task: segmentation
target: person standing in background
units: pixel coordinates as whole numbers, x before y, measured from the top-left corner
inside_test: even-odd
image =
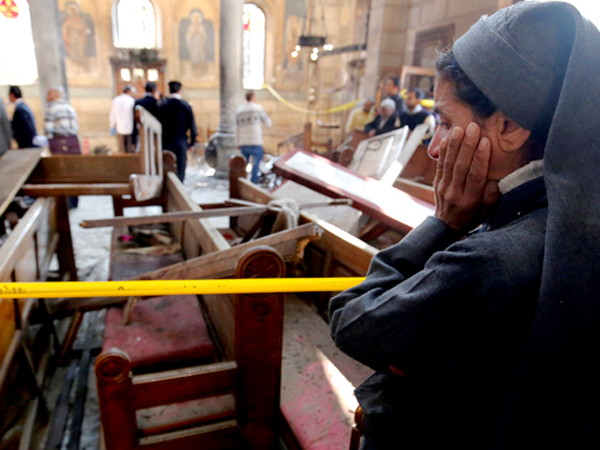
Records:
[[[140,106],[145,109],[158,119],[158,108],[159,104],[158,100],[160,97],[160,93],[155,82],[147,82],[145,86],[145,94],[142,98],[135,100],[133,113],[134,119],[134,124],[132,136],[132,141],[135,146],[136,144],[136,153],[137,151],[138,133],[135,107]]]
[[[64,89],[61,87],[50,87],[47,94],[47,111],[45,118],[44,129],[49,141],[49,145],[50,149],[53,154],[65,152],[72,154],[80,154],[81,150],[77,136],[79,129],[77,114],[73,107],[64,99]]]
[[[262,106],[255,101],[255,93],[249,90],[246,94],[247,102],[241,105],[236,112],[236,134],[237,144],[243,156],[250,162],[250,156],[253,159],[252,164],[251,181],[256,184],[258,180],[259,164],[262,159],[264,152],[264,146],[262,134],[262,124],[269,128],[272,126],[272,122]]]
[[[78,120],[76,112],[72,106],[64,99],[65,93],[64,89],[59,86],[54,86],[49,88],[47,95],[47,112],[45,116],[44,129],[48,139],[48,144],[52,154],[72,154],[81,155],[81,149],[77,135],[79,130]],[[78,208],[78,197],[69,197],[69,204],[70,208]]]
[[[0,97],[0,156],[4,154],[8,150],[11,148],[11,139],[12,131],[10,121],[6,112],[3,100]]]
[[[134,126],[133,114],[135,101],[134,96],[136,92],[135,88],[130,85],[125,85],[123,89],[123,93],[113,99],[109,118],[110,126],[110,132],[112,136],[117,136],[119,153],[131,153],[135,151],[132,137]]]
[[[396,117],[407,110],[404,100],[400,95],[400,79],[397,77],[389,77],[386,81],[384,86],[384,90],[387,98],[393,100],[396,106]]]
[[[33,143],[33,139],[37,136],[35,121],[33,114],[29,106],[25,104],[22,98],[22,92],[18,86],[9,86],[9,96],[11,103],[15,103],[15,109],[12,122],[12,134],[20,149],[38,147]]]
[[[177,162],[177,176],[183,182],[185,176],[185,172],[187,161],[187,150],[192,147],[196,141],[197,131],[192,108],[187,102],[182,99],[181,92],[182,84],[177,81],[170,81],[169,86],[170,95],[167,100],[159,105],[159,119],[161,122],[163,131],[162,138],[163,150],[169,150],[176,154]],[[189,142],[188,139],[188,130],[189,132]]]

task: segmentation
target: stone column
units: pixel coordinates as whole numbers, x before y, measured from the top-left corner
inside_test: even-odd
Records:
[[[383,36],[386,0],[372,0],[369,17],[368,29],[367,52],[366,65],[361,94],[366,97],[370,97],[375,95],[379,78],[382,40]]]
[[[217,173],[224,176],[228,171],[230,158],[236,152],[235,137],[235,112],[243,100],[243,6],[244,0],[221,0],[220,21],[220,58],[220,122],[218,130],[215,136],[215,143],[217,147]]]
[[[39,77],[40,94],[44,105],[47,91],[50,86],[62,86],[65,90],[66,97],[68,98],[68,86],[66,74],[65,57],[65,48],[62,33],[57,0],[29,0],[33,33]]]

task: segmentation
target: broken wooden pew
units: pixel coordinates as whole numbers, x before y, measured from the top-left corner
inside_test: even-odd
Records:
[[[219,296],[212,303],[221,307],[207,316],[223,349],[223,358],[204,365],[131,375],[132,363],[128,355],[118,350],[105,349],[97,359],[96,370],[104,439],[107,450],[168,449],[177,447],[182,449],[203,448],[219,449],[240,448],[274,448],[277,439],[281,364],[281,345],[283,329],[283,294],[278,294],[257,295]],[[277,277],[285,274],[285,263],[276,251],[267,247],[254,247],[240,258],[236,272],[237,277]],[[231,308],[231,314],[223,313]]]
[[[29,344],[34,335],[43,342],[53,342],[57,346],[58,342],[52,321],[46,310],[44,300],[32,299],[17,300],[1,299],[0,304],[0,412],[0,428],[20,441],[20,448],[29,448],[34,428],[39,423],[38,419],[47,420],[48,412],[41,390],[52,350],[49,345],[36,353]],[[16,281],[44,281],[48,276],[50,263],[53,256],[58,254],[60,276],[66,279],[76,279],[75,268],[68,221],[66,214],[67,206],[65,199],[40,198],[33,203],[18,221],[10,234],[0,247],[0,283]],[[37,165],[41,156],[41,149],[8,151],[0,160],[0,175],[2,182],[0,189],[0,216],[4,212]],[[36,332],[30,325],[30,319],[34,314],[41,320],[42,328]],[[21,385],[26,391],[18,390]]]
[[[316,311],[294,295],[287,295],[284,321],[284,329],[281,408],[283,424],[283,437],[288,448],[298,450],[343,450],[348,449],[356,405],[353,390],[372,373],[370,369],[342,354],[335,347],[329,336],[328,325]],[[324,230],[320,240],[309,243],[305,250],[303,269],[307,269],[306,275],[317,277],[366,276],[371,259],[378,251],[354,236],[306,212],[300,212],[300,224],[315,223]],[[276,199],[273,194],[246,180],[244,171],[235,169],[245,166],[236,157],[230,161],[230,191],[237,199],[266,204]],[[322,314],[326,309],[330,293],[313,296],[313,300]],[[250,227],[256,218],[244,217],[237,220],[237,226],[242,229]]]

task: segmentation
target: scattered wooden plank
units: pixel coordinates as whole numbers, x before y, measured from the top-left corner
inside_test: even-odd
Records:
[[[108,219],[103,219],[82,221],[79,225],[83,228],[116,227],[123,226],[134,226],[175,222],[193,219],[201,219],[226,216],[233,217],[251,214],[259,214],[265,212],[268,208],[267,206],[251,207],[241,206],[243,207],[221,208],[198,211],[176,212],[148,216],[128,217],[119,217]]]
[[[2,215],[21,187],[29,177],[41,158],[42,149],[32,149],[30,150],[15,150],[6,152],[0,159],[0,180],[3,180],[0,184],[0,215]]]
[[[236,217],[245,215],[260,214],[264,213],[270,208],[276,210],[281,209],[275,206],[270,207],[265,205],[248,206],[217,208],[199,211],[165,213],[156,215],[129,217],[119,217],[104,219],[81,221],[80,226],[87,229],[91,228],[108,227],[133,226],[166,223],[196,219],[201,219],[213,217]],[[299,205],[299,209],[306,209],[343,204],[346,205],[351,204],[351,201],[346,199],[339,199],[329,201],[308,203]]]
[[[131,188],[128,184],[118,183],[92,184],[88,183],[68,184],[27,184],[23,185],[22,190],[23,194],[34,197],[67,196],[92,195],[131,195]]]

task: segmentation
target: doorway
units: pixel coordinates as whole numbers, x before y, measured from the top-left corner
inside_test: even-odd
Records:
[[[130,83],[137,91],[134,97],[139,98],[144,96],[146,82],[151,81],[156,83],[160,92],[166,96],[165,72],[166,66],[166,60],[158,60],[149,62],[145,62],[126,60],[117,60],[113,59],[111,62],[113,67],[113,73],[115,84],[116,95],[121,94],[125,85]]]

